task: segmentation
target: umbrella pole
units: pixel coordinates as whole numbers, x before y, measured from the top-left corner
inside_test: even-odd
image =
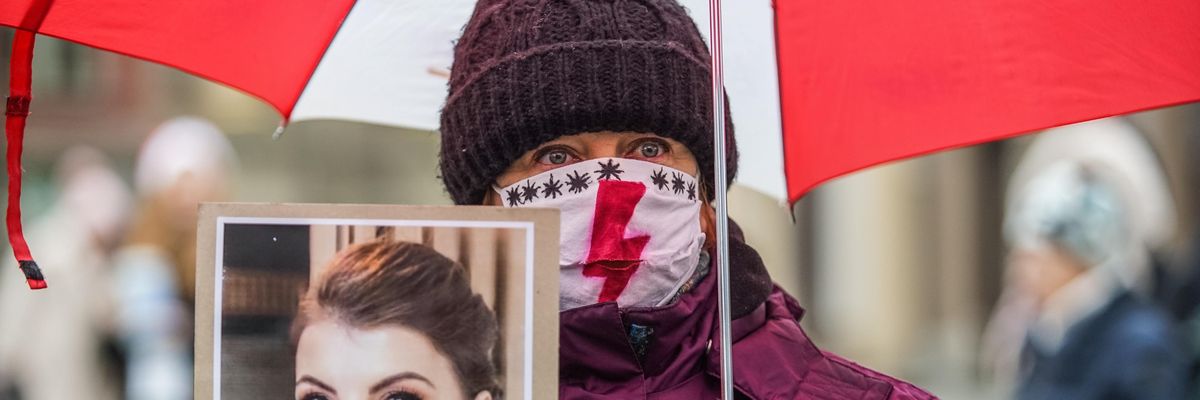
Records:
[[[728,221],[726,163],[725,101],[723,79],[723,62],[721,34],[721,0],[709,0],[710,41],[713,100],[714,174],[716,221],[717,273],[718,279],[719,321],[720,335],[719,342],[720,358],[721,398],[727,400],[733,399],[733,375],[732,354],[729,255],[728,244]]]

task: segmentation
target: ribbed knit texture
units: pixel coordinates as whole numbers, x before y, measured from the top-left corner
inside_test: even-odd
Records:
[[[443,181],[455,204],[480,204],[496,178],[522,154],[560,136],[604,131],[653,133],[680,141],[694,153],[711,197],[713,177],[711,85],[708,51],[693,21],[674,0],[480,0],[456,47],[448,98],[441,115],[442,150],[439,164]],[[737,155],[731,120],[727,115],[728,154],[727,175],[731,181],[737,170]]]

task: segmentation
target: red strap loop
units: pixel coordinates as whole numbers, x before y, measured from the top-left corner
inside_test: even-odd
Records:
[[[47,287],[43,274],[31,255],[23,233],[21,218],[21,193],[22,177],[21,158],[25,125],[29,110],[31,98],[32,59],[35,35],[32,31],[17,29],[10,61],[10,94],[6,102],[6,115],[5,128],[8,147],[6,157],[7,174],[9,179],[6,222],[9,236],[9,241],[20,268],[24,274],[31,289],[42,289]]]

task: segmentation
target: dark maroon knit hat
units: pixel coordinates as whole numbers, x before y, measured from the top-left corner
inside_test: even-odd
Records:
[[[441,115],[442,148],[439,167],[447,190],[456,204],[480,204],[496,178],[522,154],[558,137],[588,132],[617,131],[652,133],[680,141],[694,153],[710,196],[713,192],[711,82],[708,51],[695,25],[682,6],[671,0],[480,0],[456,47],[448,98]],[[730,117],[725,118],[728,137],[727,175],[731,180],[737,171],[737,154]]]

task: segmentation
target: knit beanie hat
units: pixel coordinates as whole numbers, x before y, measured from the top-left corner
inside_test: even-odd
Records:
[[[708,50],[690,16],[675,0],[480,0],[456,45],[448,98],[441,113],[441,177],[455,204],[480,204],[493,183],[520,155],[560,136],[603,131],[652,133],[679,141],[695,155],[710,198],[714,192],[711,79]],[[737,155],[731,120],[727,113],[727,175],[731,181],[737,170]]]

